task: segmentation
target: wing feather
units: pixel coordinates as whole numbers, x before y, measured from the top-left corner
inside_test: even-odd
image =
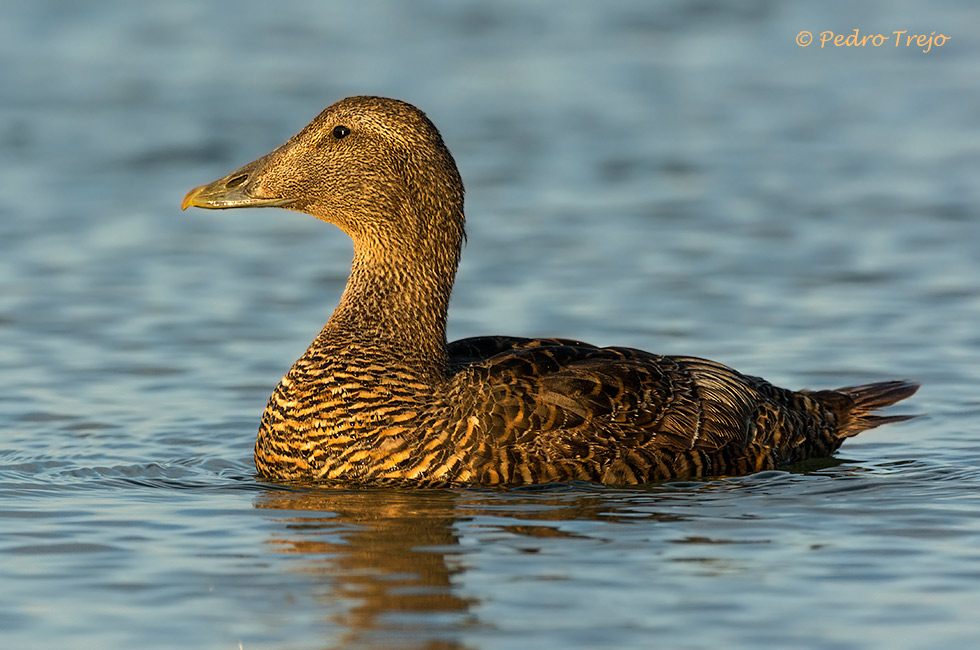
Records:
[[[479,422],[479,433],[488,452],[485,462],[510,458],[517,444],[532,470],[539,467],[592,480],[603,477],[618,461],[635,474],[635,466],[655,466],[659,459],[685,454],[704,462],[724,451],[725,455],[738,456],[752,442],[753,416],[766,399],[759,389],[760,380],[743,375],[723,365],[697,358],[661,356],[626,348],[601,348],[571,340],[488,337],[462,340],[451,345],[452,363],[457,370],[448,393],[454,401],[457,422]]]

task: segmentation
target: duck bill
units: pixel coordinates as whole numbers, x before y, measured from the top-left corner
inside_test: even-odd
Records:
[[[184,198],[181,204],[182,211],[191,206],[209,209],[225,209],[251,207],[279,207],[292,203],[297,199],[280,196],[268,196],[262,192],[260,180],[269,162],[278,152],[278,150],[253,162],[230,174],[209,184],[192,189]]]

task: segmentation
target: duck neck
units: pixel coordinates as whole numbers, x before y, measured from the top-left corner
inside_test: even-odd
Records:
[[[396,367],[432,381],[445,377],[447,369],[446,322],[449,301],[459,256],[459,242],[445,242],[439,247],[425,246],[399,253],[388,248],[355,240],[355,253],[350,277],[340,302],[318,340],[327,346],[332,357],[343,356],[362,357],[362,361],[372,361],[386,367]]]

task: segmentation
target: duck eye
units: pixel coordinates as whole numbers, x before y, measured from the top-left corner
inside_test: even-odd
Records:
[[[347,126],[339,125],[334,127],[332,133],[335,139],[341,139],[345,137],[351,133],[351,131]]]

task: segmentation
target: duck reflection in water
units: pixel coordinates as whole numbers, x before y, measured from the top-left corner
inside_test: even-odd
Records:
[[[618,495],[614,504],[607,494],[545,489],[540,495],[532,492],[482,492],[322,489],[306,491],[268,491],[256,500],[255,508],[277,510],[279,525],[270,542],[280,552],[298,555],[300,570],[321,577],[328,586],[320,597],[331,624],[339,627],[335,648],[369,647],[396,650],[418,649],[461,650],[472,648],[459,638],[467,629],[478,633],[489,628],[473,611],[481,602],[464,592],[463,577],[471,567],[466,555],[477,550],[460,542],[467,528],[480,529],[480,538],[501,536],[501,543],[522,554],[534,554],[559,542],[555,538],[589,538],[573,528],[643,520],[678,522],[678,516],[653,510],[645,498],[638,512],[628,496]]]
[[[455,494],[438,491],[406,493],[377,490],[354,491],[326,490],[309,492],[279,491],[266,493],[256,503],[256,507],[283,510],[283,528],[271,541],[281,552],[306,555],[302,570],[322,576],[330,583],[329,598],[350,606],[333,621],[343,629],[339,647],[370,647],[462,650],[468,647],[452,639],[455,630],[476,624],[469,609],[473,601],[457,594],[452,579],[462,569],[449,567],[446,550],[460,545],[455,529]]]

